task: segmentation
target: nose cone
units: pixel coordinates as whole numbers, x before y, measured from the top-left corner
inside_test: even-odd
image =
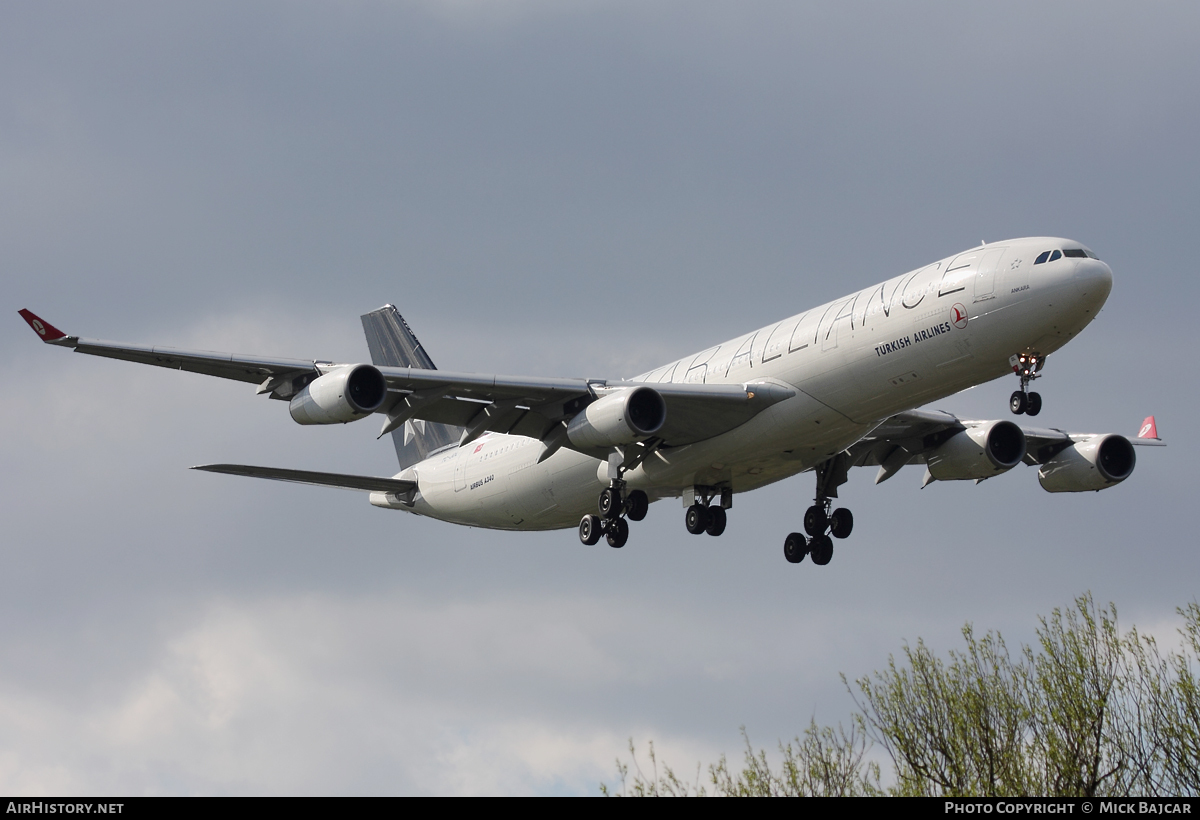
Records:
[[[1079,306],[1090,310],[1093,314],[1103,306],[1111,291],[1113,278],[1111,270],[1107,264],[1097,259],[1086,258],[1078,262],[1073,279],[1073,284],[1076,291]]]

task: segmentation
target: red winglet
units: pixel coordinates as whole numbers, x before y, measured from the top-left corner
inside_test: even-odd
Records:
[[[18,312],[22,317],[39,336],[45,341],[49,342],[63,338],[67,335],[49,323],[41,319],[37,316],[27,309],[23,309]]]
[[[1156,425],[1154,416],[1148,416],[1143,422],[1141,426],[1137,437],[1141,439],[1151,439],[1158,440],[1159,438],[1156,428]]]

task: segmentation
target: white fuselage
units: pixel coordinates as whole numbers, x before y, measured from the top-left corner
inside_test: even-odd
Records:
[[[726,383],[773,382],[795,390],[795,395],[765,410],[740,427],[704,442],[659,451],[624,476],[630,488],[644,490],[650,498],[677,497],[691,486],[730,486],[735,493],[748,491],[804,471],[847,448],[887,417],[1009,373],[1011,355],[1029,351],[1045,356],[1063,346],[1093,319],[1110,293],[1112,274],[1107,265],[1095,258],[1063,258],[1034,266],[1035,258],[1043,251],[1079,245],[1063,238],[1027,238],[981,246],[806,311],[636,377],[631,381],[649,383]],[[372,503],[457,523],[497,529],[536,530],[573,527],[596,506],[597,495],[607,484],[607,463],[564,447],[539,465],[543,443],[526,437],[489,434],[463,447],[445,449],[399,475],[417,481],[419,490],[411,506],[381,493],[371,494]]]

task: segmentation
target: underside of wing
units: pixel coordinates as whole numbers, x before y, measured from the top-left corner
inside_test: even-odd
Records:
[[[271,378],[294,377],[304,374],[315,374],[318,361],[264,357],[206,351],[186,350],[157,346],[142,346],[91,339],[78,339],[73,346],[76,352],[197,373],[251,383],[262,383]]]
[[[879,466],[876,483],[886,480],[907,464],[920,463],[926,466],[922,487],[934,481],[955,480],[981,481],[1008,471],[1020,463],[1038,467],[1039,482],[1048,492],[1078,492],[1102,489],[1118,484],[1132,473],[1136,461],[1132,443],[1159,443],[1152,417],[1143,423],[1143,436],[1140,440],[1114,434],[1074,433],[1059,429],[1021,426],[1010,420],[961,420],[947,412],[915,410],[887,418],[845,452],[819,466],[819,475],[831,477],[827,482],[832,490],[845,481],[850,466]]]
[[[20,314],[45,342],[88,354],[259,384],[257,392],[291,402],[292,417],[301,424],[348,423],[378,413],[387,417],[380,435],[397,430],[408,422],[444,425],[436,437],[422,430],[423,458],[433,450],[455,442],[463,446],[489,431],[541,439],[547,446],[543,458],[562,445],[605,459],[613,449],[638,442],[660,447],[682,446],[713,438],[741,426],[768,407],[796,394],[792,388],[769,382],[741,384],[680,384],[496,375],[437,370],[395,308],[389,305],[363,318],[374,365],[336,363],[319,360],[287,359],[111,342],[68,335],[26,310]],[[619,430],[626,408],[621,402],[636,394],[644,399],[651,394],[662,412],[653,430]],[[584,425],[577,417],[591,414],[602,404],[614,431],[591,428],[582,438],[571,431]],[[398,453],[407,460],[406,439],[398,441]]]

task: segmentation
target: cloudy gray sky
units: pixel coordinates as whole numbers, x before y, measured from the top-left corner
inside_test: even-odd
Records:
[[[843,4],[432,0],[406,3],[5,3],[0,9],[0,272],[8,320],[1,323],[0,790],[33,793],[594,793],[629,740],[652,740],[681,769],[739,749],[739,725],[763,746],[853,710],[838,673],[863,676],[917,636],[948,649],[965,621],[1029,641],[1037,617],[1087,591],[1118,605],[1123,620],[1170,636],[1175,606],[1196,598],[1200,565],[1191,495],[1198,454],[1189,419],[1197,403],[1195,234],[1200,212],[1200,10],[1188,3]],[[1046,425],[1130,434],[1152,412],[1170,448],[1140,452],[1135,476],[1105,493],[1049,496],[1028,467],[987,483],[919,486],[916,467],[875,488],[870,470],[854,475],[842,494],[858,525],[827,568],[784,563],[781,545],[813,494],[808,475],[738,498],[722,539],[687,536],[678,503],[657,503],[626,549],[581,548],[573,532],[499,535],[370,508],[362,495],[189,472],[186,466],[219,460],[386,475],[395,456],[372,423],[308,430],[244,385],[69,354],[39,344],[15,312],[27,306],[72,333],[139,342],[349,361],[367,359],[358,314],[395,302],[443,369],[546,375],[624,377],[978,243],[1041,233],[1081,239],[1114,267],[1115,289],[1099,319],[1045,368]],[[1006,379],[937,403],[962,415],[1006,417]]]

